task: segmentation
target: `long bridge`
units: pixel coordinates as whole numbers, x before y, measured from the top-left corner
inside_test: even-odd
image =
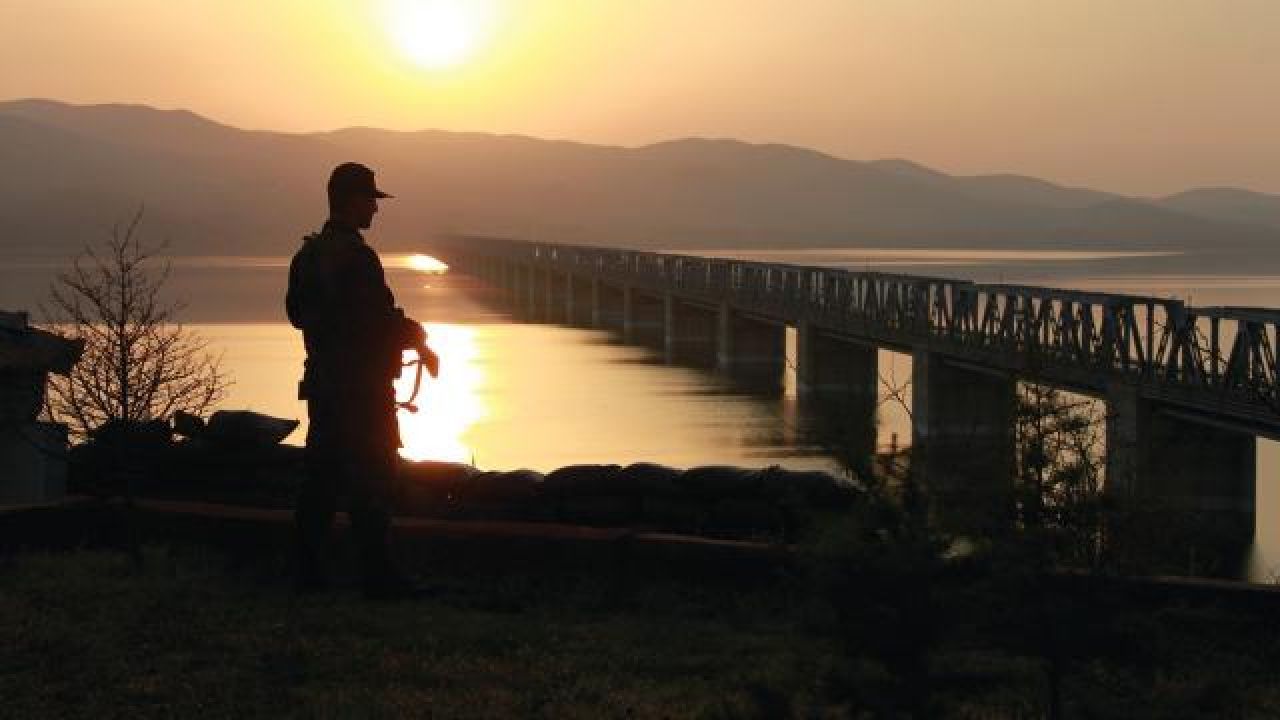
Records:
[[[784,369],[787,329],[794,331],[798,386],[813,394],[836,394],[869,415],[864,425],[873,434],[879,348],[912,356],[912,442],[921,460],[920,471],[936,485],[1007,475],[1012,471],[1017,382],[1024,381],[1054,386],[1106,401],[1106,480],[1111,491],[1155,495],[1180,504],[1224,513],[1253,536],[1255,437],[1280,438],[1280,402],[1275,351],[1280,309],[1191,306],[1177,299],[974,282],[967,280],[481,237],[454,237],[438,241],[434,251],[454,268],[502,288],[518,310],[528,318],[614,329],[627,341],[657,344],[670,360],[710,363],[731,374],[779,380]]]

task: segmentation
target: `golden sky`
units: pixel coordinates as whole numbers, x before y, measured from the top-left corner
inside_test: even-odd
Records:
[[[1159,194],[1195,185],[1236,185],[1280,193],[1280,0],[0,0],[0,99],[36,96],[76,102],[133,102],[188,109],[239,127],[320,131],[349,125],[488,131],[631,145],[693,135],[800,144],[852,159],[903,156],[953,173],[1017,172],[1122,192]],[[462,3],[468,39],[433,33],[413,4]],[[467,46],[453,64],[429,61],[440,45],[460,42]]]

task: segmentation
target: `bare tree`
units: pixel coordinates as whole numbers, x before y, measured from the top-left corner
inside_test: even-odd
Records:
[[[141,207],[127,223],[114,225],[109,238],[99,250],[88,246],[67,271],[57,275],[45,313],[54,332],[85,341],[85,355],[69,376],[54,378],[49,387],[45,408],[52,418],[68,424],[73,435],[82,439],[110,420],[134,423],[167,418],[179,410],[200,415],[223,397],[230,383],[218,357],[208,352],[207,342],[174,320],[181,304],[164,302],[159,295],[170,275],[171,265],[155,261],[165,244],[143,245],[138,232],[144,214]]]

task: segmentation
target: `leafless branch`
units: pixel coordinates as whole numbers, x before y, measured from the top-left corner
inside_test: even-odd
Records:
[[[117,223],[101,247],[88,246],[55,281],[43,309],[50,331],[85,341],[84,355],[69,376],[52,379],[46,399],[46,414],[68,424],[74,436],[83,439],[93,430],[110,421],[138,422],[167,418],[179,410],[201,415],[224,397],[231,381],[222,368],[221,357],[209,354],[206,341],[175,321],[181,303],[162,301],[161,292],[171,275],[170,263],[156,263],[167,244],[144,245],[139,232],[145,212],[140,207],[126,223]]]

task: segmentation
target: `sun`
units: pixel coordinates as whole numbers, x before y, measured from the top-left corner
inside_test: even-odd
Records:
[[[438,70],[457,66],[472,56],[488,31],[491,9],[489,0],[387,0],[386,20],[388,33],[399,51],[413,63],[425,69]]]

